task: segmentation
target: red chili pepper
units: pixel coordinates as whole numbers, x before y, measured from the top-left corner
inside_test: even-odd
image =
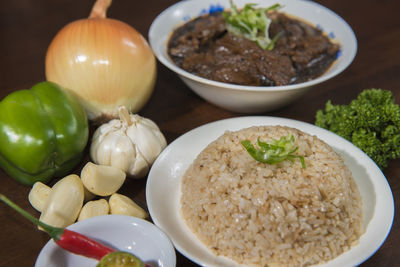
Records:
[[[63,229],[63,233],[58,240],[55,240],[58,245],[64,249],[73,253],[81,255],[99,260],[109,253],[116,251],[111,248],[105,246],[84,235],[67,229]]]
[[[58,245],[64,249],[75,254],[76,254],[99,260],[104,256],[111,252],[113,252],[116,250],[103,245],[96,241],[86,236],[76,232],[67,229],[55,227],[49,225],[40,221],[24,210],[10,200],[2,194],[0,194],[0,199],[35,224],[43,228]]]

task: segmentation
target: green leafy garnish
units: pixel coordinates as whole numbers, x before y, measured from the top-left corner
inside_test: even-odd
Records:
[[[299,158],[302,168],[306,168],[304,157],[299,155],[294,154],[299,148],[294,146],[295,139],[293,135],[289,135],[287,136],[282,136],[279,140],[273,139],[268,143],[262,142],[259,138],[257,141],[258,149],[248,140],[241,141],[241,143],[250,155],[256,160],[260,162],[270,164],[275,164],[287,160],[294,161],[294,159]]]
[[[326,102],[325,108],[317,111],[315,124],[320,127],[327,129],[345,138],[361,149],[373,159],[382,170],[387,166],[389,160],[400,158],[400,105],[396,104],[392,92],[387,90],[372,88],[363,91],[354,99],[349,104],[339,105],[333,104],[330,100]]]
[[[227,24],[227,30],[235,35],[242,36],[246,38],[256,42],[261,48],[269,50],[273,49],[275,44],[278,39],[282,34],[282,32],[277,34],[271,41],[269,35],[269,27],[271,23],[271,19],[267,17],[267,12],[275,10],[282,7],[280,4],[275,4],[269,7],[265,8],[255,8],[256,4],[250,3],[245,5],[243,9],[240,12],[235,5],[232,0],[230,0],[231,8],[231,12],[223,11],[222,14]]]

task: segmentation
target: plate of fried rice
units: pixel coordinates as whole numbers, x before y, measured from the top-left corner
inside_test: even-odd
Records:
[[[213,122],[193,129],[175,140],[162,152],[153,165],[148,176],[146,191],[147,204],[153,222],[169,236],[177,250],[195,263],[204,266],[353,266],[360,264],[376,252],[385,240],[390,231],[394,215],[394,202],[390,187],[382,172],[366,154],[346,140],[331,132],[307,123],[284,118],[251,116],[234,118]],[[270,149],[282,149],[277,145],[290,138],[291,142],[291,156],[272,163],[268,161],[257,160],[246,148],[243,141],[254,144],[253,150],[266,146]]]

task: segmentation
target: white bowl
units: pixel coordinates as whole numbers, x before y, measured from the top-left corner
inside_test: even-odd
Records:
[[[269,111],[287,105],[304,94],[313,86],[321,83],[339,74],[350,64],[356,55],[357,47],[357,41],[354,33],[349,25],[339,16],[325,7],[311,1],[297,0],[234,0],[235,4],[240,7],[249,2],[258,4],[265,7],[278,3],[284,6],[280,11],[301,18],[318,27],[331,37],[334,42],[340,43],[341,49],[339,56],[332,66],[322,76],[310,81],[294,85],[265,87],[236,85],[209,80],[192,74],[176,66],[167,54],[167,43],[174,29],[191,19],[207,12],[215,6],[229,7],[229,0],[187,0],[176,3],[165,10],[153,21],[149,31],[149,41],[154,53],[161,63],[179,75],[183,82],[191,88],[196,94],[213,104],[228,110],[244,113],[255,113]]]
[[[137,256],[147,264],[152,267],[174,267],[176,264],[176,256],[174,247],[168,237],[155,225],[145,220],[129,216],[117,215],[107,215],[103,216],[99,216],[87,219],[69,226],[68,229],[75,231],[88,236],[104,244],[119,250],[130,252]],[[43,248],[40,253],[34,267],[61,267],[92,266],[96,266],[97,262],[96,260],[73,254],[66,251],[61,248],[51,239]]]

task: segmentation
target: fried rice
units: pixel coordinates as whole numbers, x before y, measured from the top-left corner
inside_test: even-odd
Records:
[[[344,163],[343,159],[327,144],[316,137],[296,129],[280,126],[256,126],[236,131],[228,131],[206,147],[197,157],[185,173],[182,182],[181,209],[182,215],[191,230],[215,255],[226,257],[246,266],[307,266],[328,261],[348,250],[357,243],[362,232],[362,200],[356,184],[349,169]],[[240,142],[248,139],[254,144],[258,139],[267,142],[290,134],[295,137],[295,144],[298,148],[296,154],[304,157],[306,168],[302,167],[300,160],[286,161],[272,165],[259,162],[252,158]]]

